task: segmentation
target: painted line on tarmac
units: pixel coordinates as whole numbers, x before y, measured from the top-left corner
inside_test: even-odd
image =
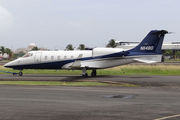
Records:
[[[170,118],[179,117],[180,115],[180,114],[178,115],[169,116],[165,117],[156,119],[153,120],[164,120]]]

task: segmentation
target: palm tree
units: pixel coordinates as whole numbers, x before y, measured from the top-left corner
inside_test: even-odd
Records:
[[[0,50],[2,54],[2,58],[5,52],[6,53],[5,47],[3,45],[2,47],[1,45]]]
[[[80,50],[85,50],[85,45],[84,44],[80,44],[78,48]]]
[[[114,39],[111,39],[107,45],[106,47],[110,47],[114,48],[118,45],[116,44]]]
[[[72,46],[72,44],[68,44],[66,48],[66,50],[74,50],[75,47]]]
[[[7,48],[6,48],[5,52],[6,50],[6,52],[9,56],[11,59],[12,53],[11,49]]]

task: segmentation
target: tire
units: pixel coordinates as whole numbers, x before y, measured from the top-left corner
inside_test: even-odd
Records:
[[[91,76],[94,77],[96,76],[96,70],[94,70],[91,72]]]
[[[19,72],[19,76],[22,76],[24,74],[21,72]]]
[[[85,77],[88,77],[88,74],[86,72]]]
[[[84,74],[81,76],[85,78],[88,77],[88,74],[86,73],[87,74]]]

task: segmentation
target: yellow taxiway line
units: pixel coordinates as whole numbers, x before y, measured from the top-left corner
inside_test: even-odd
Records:
[[[165,117],[156,119],[153,120],[164,120],[170,118],[176,117],[180,116],[180,114],[178,115],[169,116]]]

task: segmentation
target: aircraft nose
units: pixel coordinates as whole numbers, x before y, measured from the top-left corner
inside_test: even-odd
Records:
[[[9,63],[7,63],[3,66],[6,67],[10,66],[9,65]]]
[[[4,67],[8,68],[12,68],[12,62],[9,62],[5,64]]]

